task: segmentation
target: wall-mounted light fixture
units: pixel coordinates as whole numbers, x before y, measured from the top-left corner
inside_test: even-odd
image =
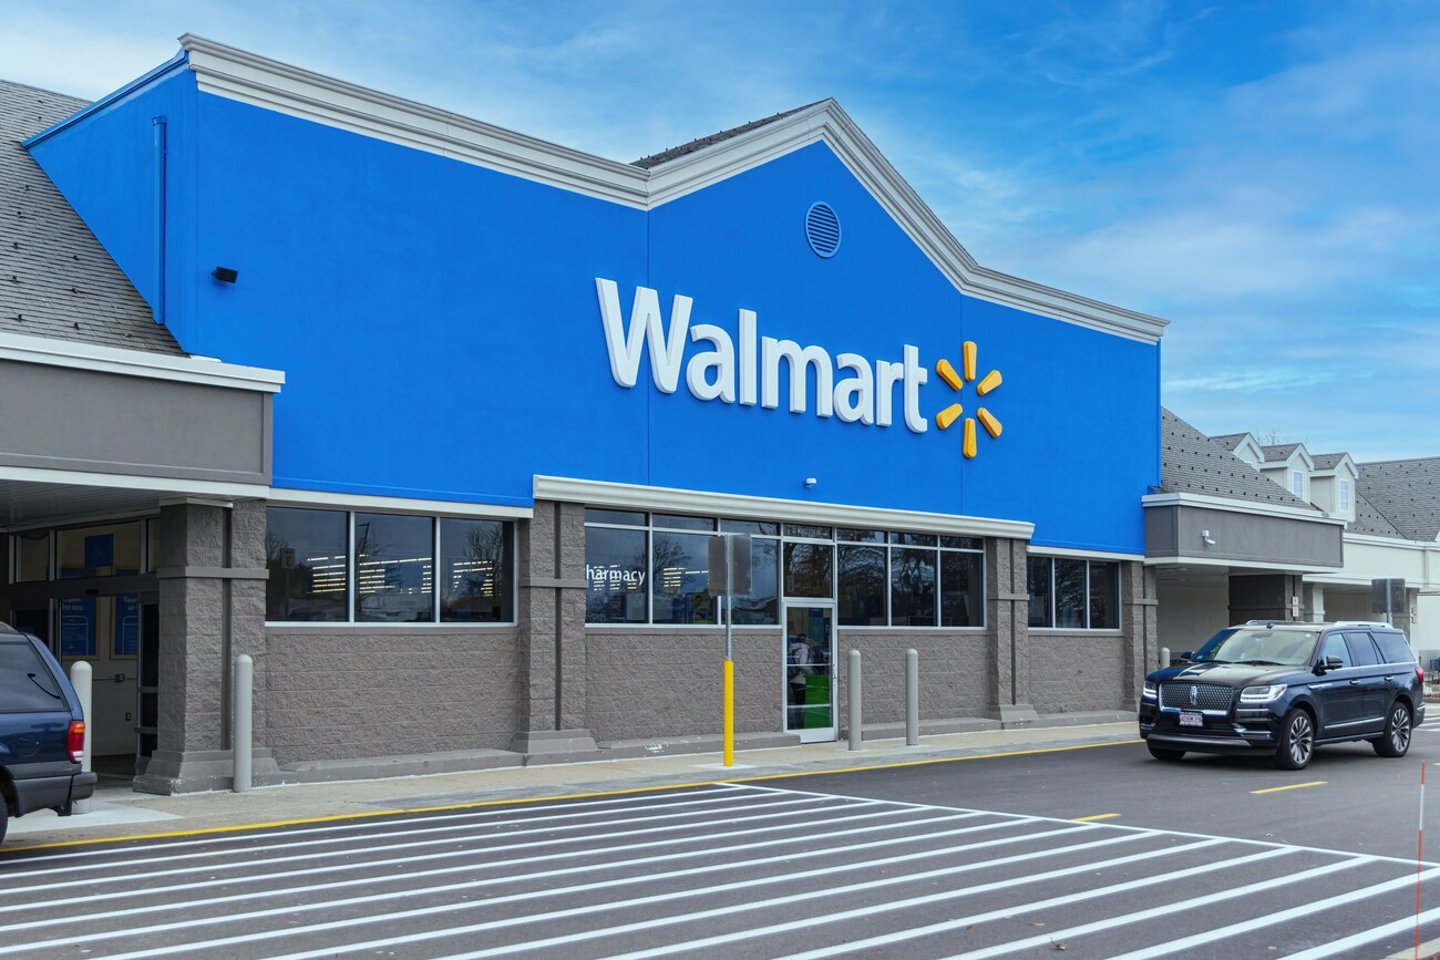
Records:
[[[1201,537],[1204,544],[1208,546],[1212,546],[1216,544],[1217,541],[1211,537],[1210,530],[1206,529],[1201,531]]]
[[[804,486],[807,488],[814,488],[817,484],[817,478],[813,477],[808,477],[804,479]]]
[[[232,268],[221,266],[217,266],[212,272],[212,276],[218,281],[224,283],[236,283],[238,276],[238,271]]]

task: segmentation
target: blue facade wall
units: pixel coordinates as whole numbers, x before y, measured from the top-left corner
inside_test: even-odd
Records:
[[[151,182],[139,148],[155,112],[172,112],[172,183],[183,177],[185,199],[171,207],[172,268],[184,281],[172,326],[185,349],[236,363],[283,369],[288,381],[275,402],[274,482],[277,487],[500,504],[527,504],[536,474],[1035,522],[1036,544],[1141,553],[1144,541],[1140,499],[1159,478],[1159,348],[961,295],[825,144],[814,144],[645,212],[196,91],[184,72],[42,143],[33,152],[144,293],[150,278],[144,244],[153,241],[148,208],[125,194],[122,181]],[[912,344],[930,375],[918,398],[929,429],[918,435],[905,427],[899,387],[891,427],[816,417],[813,387],[805,414],[787,410],[788,383],[782,375],[780,409],[695,399],[685,388],[662,394],[651,382],[649,350],[632,389],[612,379],[595,278],[615,281],[626,324],[637,285],[653,288],[668,319],[675,294],[694,298],[690,324],[714,324],[736,337],[738,310],[754,310],[759,334],[897,363]],[[980,433],[976,458],[962,457],[960,427],[939,431],[933,415],[953,401],[989,408],[1005,427],[999,439]],[[959,368],[964,341],[977,343],[979,375],[999,369],[1004,384],[978,405],[973,383],[954,395],[933,370],[943,356]],[[802,217],[815,200],[830,203],[842,221],[843,241],[837,256],[822,260],[805,243]],[[233,286],[208,277],[219,264],[240,271]],[[123,161],[99,174],[93,158],[113,154]]]

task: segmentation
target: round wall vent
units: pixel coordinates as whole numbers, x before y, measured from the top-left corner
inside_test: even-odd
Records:
[[[808,243],[814,253],[823,258],[832,257],[838,250],[841,240],[841,230],[837,215],[829,205],[823,202],[817,202],[810,207],[805,218],[805,232]]]

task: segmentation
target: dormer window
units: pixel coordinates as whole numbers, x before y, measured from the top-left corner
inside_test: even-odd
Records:
[[[1341,477],[1338,481],[1338,507],[1339,511],[1348,513],[1352,509],[1351,488],[1351,480]]]
[[[1305,500],[1305,471],[1296,469],[1291,471],[1291,488],[1294,495]]]

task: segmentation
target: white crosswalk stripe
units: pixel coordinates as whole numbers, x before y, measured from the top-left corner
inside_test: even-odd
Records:
[[[802,791],[734,784],[618,796],[462,809],[46,854],[0,856],[0,956],[124,960],[183,955],[284,960],[373,955],[469,960],[516,955],[567,960],[754,957],[812,960],[850,955],[955,960],[1026,955],[1060,945],[1073,957],[1137,960],[1184,955],[1268,955],[1293,960],[1374,957],[1372,945],[1414,932],[1415,887],[1440,877],[1440,867],[1328,849]],[[1319,916],[1335,922],[1345,933],[1318,945],[1308,927]],[[1427,902],[1419,922],[1440,925],[1440,906]]]

